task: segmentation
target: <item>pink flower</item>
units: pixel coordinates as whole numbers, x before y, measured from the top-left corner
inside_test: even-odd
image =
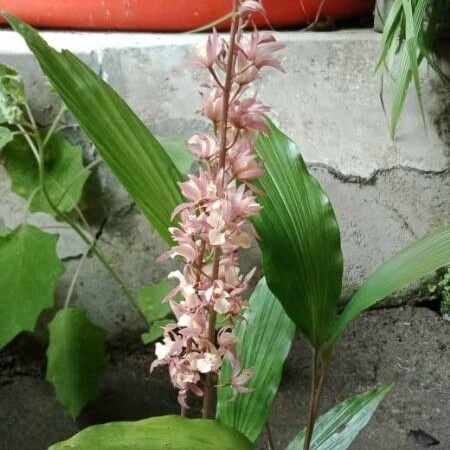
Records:
[[[212,68],[213,65],[219,62],[220,58],[224,55],[225,43],[222,37],[217,33],[216,29],[213,29],[213,32],[208,37],[206,48],[206,55],[197,57],[193,62],[197,65],[201,67],[208,68]]]
[[[206,91],[202,95],[202,114],[209,118],[212,122],[216,123],[220,123],[222,119],[223,91],[219,87],[213,86]]]
[[[252,142],[247,138],[243,138],[234,145],[227,154],[227,161],[230,165],[234,174],[240,179],[238,180],[246,181],[258,178],[262,175],[263,171],[262,165],[257,161],[257,157]]]
[[[264,32],[260,33],[256,30],[249,35],[244,35],[240,41],[239,48],[248,61],[253,63],[258,70],[265,66],[270,66],[283,72],[285,72],[281,64],[273,55],[273,53],[284,48],[284,45],[276,41],[275,37],[270,32]]]
[[[191,153],[196,156],[200,159],[205,160],[210,158],[217,153],[217,145],[216,138],[210,134],[204,133],[200,133],[191,137],[188,142],[188,148]]]
[[[241,3],[241,5],[239,8],[238,12],[241,17],[246,18],[248,15],[256,13],[265,14],[265,11],[262,5],[259,1],[255,0],[246,0]]]
[[[268,128],[263,117],[271,109],[254,98],[248,98],[244,100],[236,102],[231,106],[229,113],[229,118],[232,124],[238,129],[268,132]]]
[[[231,386],[235,393],[235,394],[242,393],[251,393],[254,389],[246,387],[245,385],[253,375],[253,369],[247,369],[237,374],[233,374],[231,381]]]
[[[195,203],[201,202],[207,200],[211,198],[215,195],[216,189],[215,185],[213,181],[210,173],[206,171],[201,171],[198,176],[192,175],[188,175],[188,181],[179,183],[180,188],[183,195],[188,199]]]
[[[244,55],[242,51],[239,51],[236,57],[235,79],[238,84],[243,85],[249,84],[257,79],[259,75],[259,69]]]

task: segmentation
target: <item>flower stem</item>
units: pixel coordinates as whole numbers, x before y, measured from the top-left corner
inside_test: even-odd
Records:
[[[233,17],[231,25],[230,40],[228,51],[226,67],[226,74],[223,89],[222,120],[219,130],[219,154],[218,171],[224,169],[226,160],[227,144],[228,114],[231,93],[233,82],[233,69],[235,60],[234,55],[236,44],[236,38],[240,24],[240,19],[237,13],[239,4],[237,0],[233,0]],[[215,375],[211,372],[205,376],[202,417],[207,419],[214,417],[215,409]],[[208,328],[209,340],[215,347],[216,343],[216,332],[215,328],[217,315],[212,306],[209,309]],[[219,273],[221,252],[217,247],[214,253],[212,280],[218,279]]]

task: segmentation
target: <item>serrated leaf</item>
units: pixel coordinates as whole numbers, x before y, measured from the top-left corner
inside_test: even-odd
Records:
[[[261,212],[254,220],[254,224],[261,238],[259,241],[263,256],[264,271],[268,286],[281,303],[289,316],[316,348],[326,341],[329,330],[335,319],[337,305],[341,290],[343,267],[339,228],[330,202],[317,180],[310,175],[296,145],[273,124],[269,122],[270,131],[268,135],[262,135],[257,139],[256,149],[265,169],[263,176],[259,179],[259,186],[264,193],[258,198],[263,208]]]
[[[407,285],[440,268],[450,264],[450,227],[446,227],[418,240],[382,264],[353,295],[336,322],[330,342],[334,342],[341,334],[349,322],[362,312]]]
[[[161,416],[134,422],[116,422],[89,427],[68,440],[51,446],[48,450],[62,450],[66,449],[77,450],[213,450],[254,450],[254,446],[243,435],[229,427],[212,420],[194,419],[189,419],[178,416]]]
[[[12,141],[14,136],[12,132],[8,128],[0,126],[0,150],[2,150],[8,143]]]
[[[318,418],[315,428],[311,444],[310,450],[347,450],[360,432],[367,424],[375,412],[383,398],[388,394],[392,387],[391,385],[384,385],[348,399]],[[303,448],[305,429],[294,438],[285,450],[298,450]]]
[[[47,353],[48,360],[46,378],[54,387],[58,400],[67,408],[72,417],[76,418],[86,404],[97,397],[99,390],[99,381],[106,366],[106,358],[104,346],[105,332],[99,327],[91,323],[82,309],[68,308],[59,311],[49,325],[50,338]]]
[[[156,320],[165,318],[171,311],[169,302],[162,301],[164,298],[173,288],[170,282],[166,281],[162,282],[140,287],[138,291],[138,297],[137,302],[140,310],[149,323]]]
[[[160,320],[157,320],[151,323],[149,332],[144,333],[141,335],[141,339],[144,345],[148,345],[158,339],[162,336],[164,331],[163,328],[174,321],[172,319],[164,319]]]
[[[187,148],[186,139],[182,137],[162,137],[158,136],[157,138],[170,157],[177,168],[181,174],[188,174],[193,164],[197,161],[193,154],[190,153]]]
[[[103,158],[136,202],[139,208],[154,227],[167,242],[173,242],[168,229],[171,225],[170,217],[173,210],[183,200],[177,182],[183,180],[181,175],[163,148],[142,122],[133,112],[122,98],[104,81],[75,56],[66,50],[59,53],[49,46],[35,30],[11,15],[4,13],[4,17],[24,39],[57,92],[79,123],[81,127],[93,142]]]
[[[226,386],[230,381],[231,369],[229,364],[224,365],[220,377],[218,392],[218,398],[217,417],[220,422],[230,426],[246,435],[252,442],[258,438],[270,413],[270,408],[276,394],[281,379],[283,366],[295,334],[295,325],[289,318],[280,303],[268,288],[264,277],[258,283],[250,299],[249,309],[245,315],[245,320],[239,323],[234,332],[240,342],[236,348],[244,368],[254,368],[254,375],[246,385],[255,390],[251,393],[238,395],[234,401],[230,402],[232,395],[231,388]]]
[[[54,292],[56,283],[63,270],[63,265],[57,256],[56,251],[57,235],[46,233],[31,225],[23,225],[0,239],[0,349],[22,331],[32,331],[40,314],[43,310],[52,306],[54,302]]]
[[[20,123],[22,119],[23,115],[21,106],[25,104],[26,100],[24,86],[22,79],[18,73],[15,70],[8,66],[0,64],[0,124],[4,123],[13,124]]]
[[[11,230],[5,227],[0,225],[0,238],[5,237],[9,234],[10,234]]]
[[[150,331],[141,335],[141,339],[145,345],[159,338],[162,334],[162,327],[171,322],[170,320],[163,320],[170,314],[171,310],[169,302],[164,302],[163,299],[172,289],[172,285],[168,281],[140,287],[138,291],[137,305],[150,326]]]
[[[45,180],[47,191],[52,201],[64,212],[69,212],[77,205],[81,197],[84,185],[90,173],[83,168],[83,156],[81,147],[72,145],[61,133],[56,133],[49,140],[46,146],[45,171]],[[46,212],[50,214],[55,213],[46,200],[40,187],[38,164],[32,152],[23,136],[18,136],[3,150],[5,165],[12,182],[12,190],[19,195],[28,200],[31,195],[30,212]]]

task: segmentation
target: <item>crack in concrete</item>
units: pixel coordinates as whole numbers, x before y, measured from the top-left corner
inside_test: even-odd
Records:
[[[313,163],[306,163],[310,169],[324,169],[335,178],[345,183],[364,185],[375,185],[380,177],[386,174],[397,171],[412,172],[421,175],[445,176],[450,175],[450,168],[447,168],[439,170],[426,170],[408,166],[398,165],[374,170],[368,177],[352,174],[346,174],[331,166],[325,163],[317,162]]]
[[[394,213],[399,219],[399,220],[403,226],[410,234],[415,240],[419,238],[418,237],[416,233],[413,229],[408,222],[406,218],[395,206],[389,205],[386,204],[379,199],[379,204],[385,207]]]

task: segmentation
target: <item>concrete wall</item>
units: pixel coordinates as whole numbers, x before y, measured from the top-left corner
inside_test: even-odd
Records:
[[[291,32],[279,33],[279,39],[287,45],[281,59],[287,74],[268,71],[256,89],[262,99],[273,108],[272,116],[282,129],[298,143],[305,158],[326,189],[335,207],[342,233],[345,262],[345,284],[347,292],[360,282],[381,262],[413,240],[450,221],[450,178],[449,161],[450,139],[450,95],[439,80],[425,70],[423,74],[423,92],[428,128],[424,130],[414,95],[409,96],[396,141],[391,140],[379,98],[380,78],[373,73],[380,46],[380,36],[370,30],[311,33]],[[199,115],[199,87],[204,75],[185,64],[204,44],[205,35],[171,35],[44,32],[43,36],[56,48],[68,48],[80,56],[119,92],[152,130],[159,135],[188,135],[208,125]],[[96,172],[89,185],[86,205],[93,232],[101,231],[102,248],[132,288],[164,278],[168,267],[155,261],[165,246],[136,209],[133,202],[118,184],[108,168],[103,166]],[[76,291],[76,303],[87,307],[92,318],[108,329],[111,335],[142,326],[139,317],[129,306],[106,272],[94,258],[84,265]],[[48,123],[58,107],[58,100],[48,92],[43,77],[20,37],[8,31],[0,31],[0,61],[15,67],[24,75],[33,109],[41,122]],[[0,221],[11,228],[22,220],[24,201],[10,192],[10,181],[0,166]],[[59,246],[60,255],[66,260],[67,270],[60,287],[62,297],[85,246],[71,232],[63,231]],[[75,123],[69,123],[66,130],[73,140],[85,144],[87,160],[94,158],[94,151],[81,135]],[[50,225],[55,221],[43,214],[33,214],[29,222]]]

